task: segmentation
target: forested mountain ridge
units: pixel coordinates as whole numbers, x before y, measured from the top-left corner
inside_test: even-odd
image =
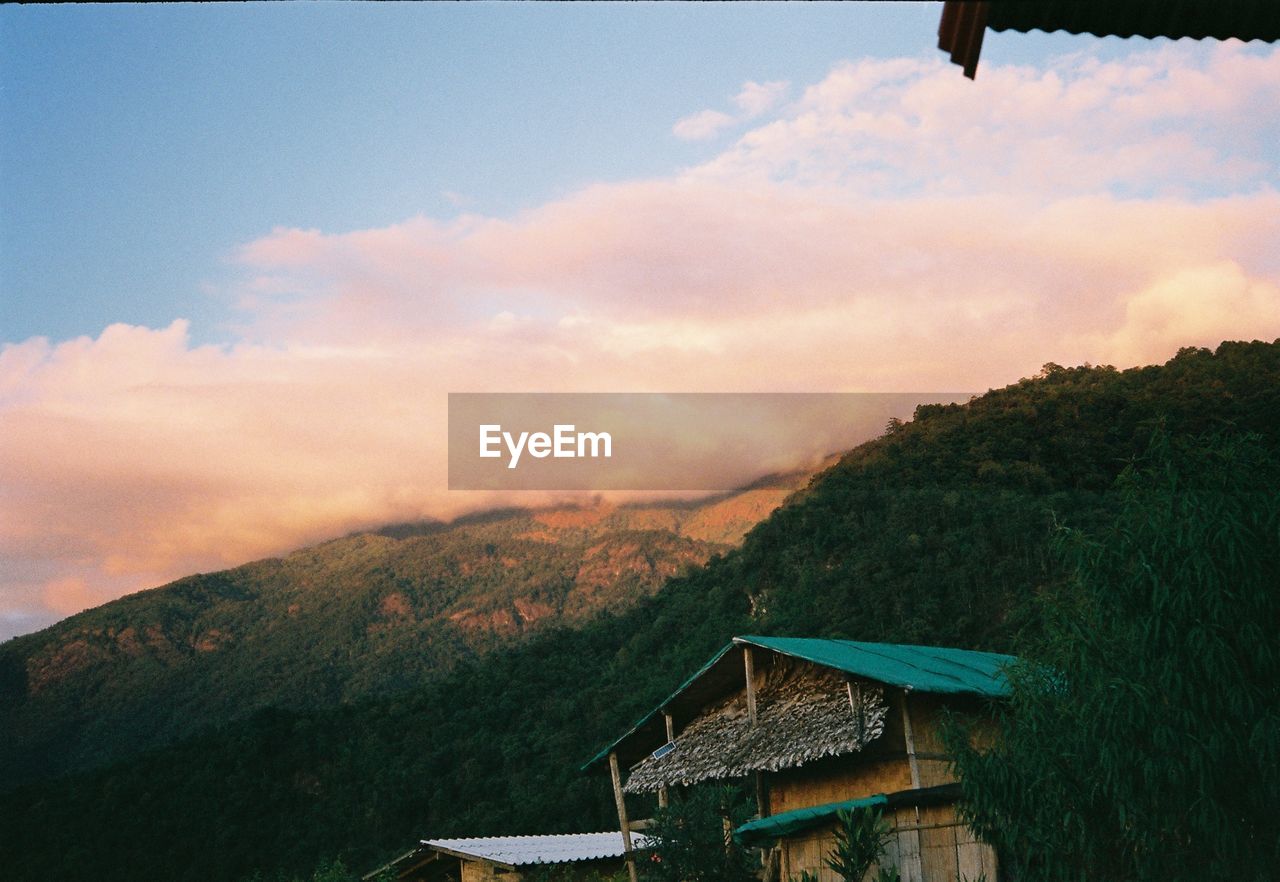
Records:
[[[921,407],[915,419],[850,452],[750,532],[741,546],[671,579],[633,608],[599,614],[575,627],[549,627],[521,643],[462,661],[448,675],[409,692],[316,712],[265,711],[114,767],[23,788],[0,798],[0,864],[13,879],[239,880],[255,870],[305,872],[331,856],[366,871],[419,836],[464,836],[605,829],[616,823],[606,782],[580,774],[580,764],[652,707],[735,633],[820,636],[1017,651],[1021,635],[1039,631],[1039,599],[1062,591],[1067,577],[1051,546],[1057,524],[1090,529],[1114,514],[1113,481],[1159,429],[1176,439],[1211,432],[1256,433],[1266,449],[1280,456],[1280,341],[1184,350],[1164,365],[1130,370],[1046,367],[1039,375],[958,406]]]
[[[214,573],[195,575],[91,609],[41,631],[0,646],[0,788],[116,759],[267,707],[310,709],[408,689],[447,672],[453,665],[529,635],[557,621],[580,622],[602,610],[621,610],[656,590],[665,579],[737,544],[747,530],[809,479],[808,471],[765,478],[742,490],[701,501],[490,511],[446,523],[407,524],[333,540],[289,554]]]

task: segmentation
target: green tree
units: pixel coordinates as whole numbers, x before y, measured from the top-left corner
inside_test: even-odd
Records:
[[[952,733],[967,818],[999,850],[1006,867],[1018,880],[1268,880],[1280,863],[1280,477],[1275,460],[1254,436],[1218,436],[1177,442],[1157,432],[1146,455],[1118,478],[1119,512],[1112,525],[1094,537],[1065,531],[1058,546],[1075,573],[1073,590],[1050,609],[1046,634],[1011,673],[1013,699],[996,713],[1000,738],[989,752],[970,749],[960,732]]]
[[[862,882],[868,871],[883,855],[886,844],[892,835],[891,828],[878,808],[871,807],[853,811],[842,811],[837,814],[838,821],[835,833],[835,844],[825,859],[825,864],[845,882]],[[881,867],[877,878],[886,882],[897,879],[897,872]]]
[[[729,835],[732,829],[748,820],[752,813],[752,804],[737,787],[708,786],[690,790],[667,808],[658,810],[645,832],[655,843],[649,859],[643,863],[644,878],[657,882],[754,882],[759,865],[754,853],[744,849]]]

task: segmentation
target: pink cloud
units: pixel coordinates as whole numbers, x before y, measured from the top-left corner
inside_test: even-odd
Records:
[[[112,599],[109,593],[105,593],[92,587],[82,577],[67,577],[49,581],[44,588],[44,601],[46,606],[55,613],[69,615],[80,611],[88,607],[95,606]]]
[[[1235,261],[1224,260],[1213,264],[1192,267],[1169,273],[1129,298],[1124,305],[1124,321],[1100,342],[1109,360],[1127,363],[1150,361],[1160,357],[1170,339],[1180,339],[1187,346],[1213,347],[1223,339],[1251,339],[1260,329],[1268,338],[1274,338],[1280,314],[1280,285],[1272,280],[1250,278]]]
[[[1267,236],[1276,230],[1277,197],[1269,193],[1203,202],[1174,199],[1119,199],[1109,196],[1075,197],[1046,201],[1014,195],[937,198],[866,199],[800,186],[758,183],[735,187],[690,178],[592,188],[509,221],[479,223],[452,239],[454,268],[447,276],[431,261],[380,262],[381,286],[371,301],[366,268],[353,256],[369,248],[370,262],[381,259],[376,232],[329,237],[346,262],[326,279],[324,291],[347,291],[345,299],[318,301],[314,321],[340,342],[411,339],[503,315],[552,330],[565,317],[643,324],[698,321],[714,332],[737,321],[855,302],[879,304],[892,313],[919,299],[937,304],[1005,295],[1067,313],[1083,298],[1113,298],[1167,271],[1236,255],[1251,274],[1276,270]],[[373,302],[379,315],[357,323],[349,318]],[[392,227],[388,238],[399,241],[406,231]]]

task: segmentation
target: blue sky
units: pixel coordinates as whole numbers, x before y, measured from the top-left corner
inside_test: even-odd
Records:
[[[228,303],[214,295],[232,248],[281,226],[341,231],[384,225],[415,216],[450,217],[462,209],[506,216],[594,182],[657,176],[704,160],[709,148],[672,137],[671,122],[700,108],[718,106],[746,80],[813,82],[846,57],[935,56],[938,3],[825,4],[417,4],[268,4],[100,5],[0,8],[0,191],[0,340],[95,335],[113,321],[163,326],[176,317],[190,318],[195,339],[227,341]],[[1029,35],[1017,40],[992,34],[985,49],[987,61],[1028,59],[1073,42],[1068,36]]]
[[[1280,339],[1280,46],[989,33],[972,83],[935,48],[940,4],[483,4],[241,4],[0,6],[0,639],[191,572],[216,570],[359,529],[498,506],[563,500],[447,490],[446,409],[448,392],[921,392],[998,387],[1036,373],[1045,362],[1144,365],[1227,339]]]
[[[330,4],[101,6],[3,9],[3,146],[5,311],[0,319],[6,340],[95,334],[112,321],[166,323],[176,316],[216,319],[218,304],[203,303],[197,293],[231,247],[282,225],[344,230],[389,223],[421,213],[455,214],[447,192],[482,210],[507,213],[590,181],[656,173],[696,159],[695,151],[668,135],[670,120],[721,98],[749,76],[818,74],[845,50],[867,11],[762,7],[737,10],[671,5],[614,8],[475,4]],[[879,12],[880,19],[914,19],[923,26],[915,51],[928,36],[928,13],[913,9]],[[217,334],[199,321],[198,334]]]

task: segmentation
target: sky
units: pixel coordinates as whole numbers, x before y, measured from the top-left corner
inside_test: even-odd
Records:
[[[1044,363],[1137,365],[1165,361],[1184,346],[1280,337],[1279,48],[1258,44],[987,33],[976,81],[968,81],[935,47],[939,4],[309,4],[0,6],[0,640],[127,593],[387,522],[449,516],[500,500],[445,489],[444,416],[448,391],[985,391],[1034,374]]]

